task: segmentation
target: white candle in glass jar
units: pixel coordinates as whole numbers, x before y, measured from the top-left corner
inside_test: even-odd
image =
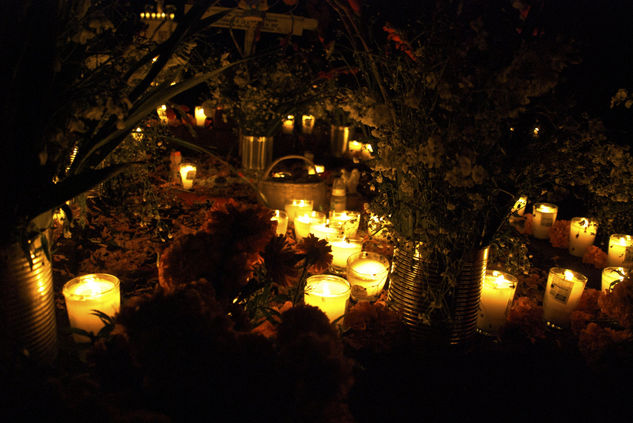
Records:
[[[572,270],[555,267],[550,269],[547,281],[546,289],[543,301],[543,316],[545,321],[548,326],[560,329],[565,328],[569,326],[571,312],[575,309],[579,302],[585,287],[587,279],[586,276]]]
[[[339,228],[340,232],[346,237],[355,237],[359,227],[360,219],[360,213],[353,211],[345,211],[337,212],[333,210],[329,212],[330,222],[331,226]]]
[[[389,260],[384,256],[380,254],[371,252],[359,252],[350,256],[347,261],[347,279],[352,288],[351,297],[358,301],[371,301],[377,299],[385,284],[389,273]]]
[[[65,300],[70,326],[96,335],[105,325],[99,317],[93,314],[95,309],[111,317],[118,313],[120,306],[120,284],[119,279],[112,275],[99,273],[79,276],[67,282],[62,289]],[[88,342],[91,340],[86,336],[74,333],[73,337],[76,342]]]
[[[294,225],[294,221],[296,216],[308,212],[312,211],[314,203],[313,200],[304,200],[294,199],[283,207],[288,215],[288,221]]]
[[[284,121],[282,123],[282,132],[285,134],[292,134],[294,130],[294,115],[288,115]]]
[[[601,276],[601,285],[602,291],[610,291],[613,284],[619,282],[623,280],[625,273],[625,268],[621,267],[607,267],[603,269]]]
[[[294,227],[296,240],[299,241],[310,234],[312,226],[320,224],[325,223],[326,219],[325,214],[321,212],[315,211],[311,211],[301,215],[297,215],[294,220]]]
[[[287,231],[288,221],[288,216],[286,212],[282,210],[274,210],[274,214],[271,220],[277,222],[276,235],[285,235]]]
[[[331,227],[328,221],[321,223],[311,225],[310,233],[311,233],[318,238],[323,239],[330,241],[339,237],[339,230],[335,227]]]
[[[348,142],[348,151],[352,153],[356,152],[360,152],[363,146],[363,144],[362,143],[358,141],[353,140]]]
[[[202,106],[196,106],[195,109],[195,117],[196,125],[199,127],[204,127],[206,119],[206,115]]]
[[[196,174],[196,166],[186,163],[182,163],[179,168],[181,179],[182,185],[184,189],[191,189],[193,184],[194,179]]]
[[[308,277],[306,281],[306,286],[304,290],[304,304],[317,307],[323,311],[331,322],[344,315],[347,303],[350,296],[350,284],[343,278],[333,275],[322,275],[316,275]]]
[[[556,205],[547,203],[538,203],[534,205],[533,212],[534,216],[532,226],[533,232],[533,236],[538,239],[549,239],[549,230],[555,222],[557,216],[558,208]]]
[[[587,248],[593,244],[596,236],[598,224],[596,221],[582,217],[575,217],[571,219],[569,238],[569,253],[574,256],[581,257],[585,254]]]
[[[513,300],[518,282],[517,278],[510,274],[495,270],[486,272],[481,291],[478,317],[477,322],[477,328],[483,333],[487,335],[494,335],[498,334],[500,328],[505,325],[507,312]]]
[[[346,238],[342,239],[338,239],[330,241],[333,259],[332,262],[332,268],[337,272],[346,271],[347,263],[348,258],[353,254],[361,252],[362,248],[362,241],[359,239],[353,239]]]
[[[633,238],[631,235],[619,234],[612,234],[609,239],[608,258],[608,266],[619,266],[628,267],[633,265]]]
[[[312,115],[303,115],[302,118],[302,133],[308,135],[312,133],[315,125],[315,117]]]

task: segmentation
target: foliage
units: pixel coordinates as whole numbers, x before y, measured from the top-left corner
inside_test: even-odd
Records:
[[[1,107],[7,123],[1,152],[3,157],[9,158],[0,175],[5,182],[1,194],[4,199],[2,207],[3,242],[13,242],[32,220],[41,213],[53,209],[112,175],[121,167],[97,169],[98,165],[118,146],[138,123],[171,97],[189,89],[216,75],[220,69],[210,70],[194,75],[187,75],[186,57],[194,47],[195,31],[213,22],[200,19],[210,4],[200,1],[193,5],[187,14],[176,20],[178,24],[166,41],[159,43],[143,33],[145,27],[136,8],[127,1],[79,0],[39,3],[10,1],[3,10],[3,36],[2,53],[11,72],[5,80]]]

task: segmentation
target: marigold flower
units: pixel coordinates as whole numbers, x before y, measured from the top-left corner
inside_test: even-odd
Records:
[[[629,329],[633,328],[633,279],[629,276],[619,283],[614,285],[610,292],[604,293],[598,298],[598,303],[602,312],[609,317],[618,321],[621,326]]]
[[[315,274],[319,274],[325,272],[330,267],[332,260],[331,248],[327,241],[316,237],[312,233],[308,236],[303,238],[297,246],[297,250],[301,253],[304,254],[308,272]]]
[[[297,263],[301,260],[301,256],[295,251],[291,238],[280,235],[271,239],[264,250],[262,254],[266,269],[268,275],[273,282],[282,286],[289,286],[296,282],[298,271],[296,267]]]
[[[552,246],[556,248],[569,248],[569,242],[570,220],[556,220],[549,230],[549,239]]]
[[[607,266],[607,261],[608,255],[598,247],[594,245],[590,245],[587,249],[582,259],[583,263],[593,264],[595,268],[601,269]]]

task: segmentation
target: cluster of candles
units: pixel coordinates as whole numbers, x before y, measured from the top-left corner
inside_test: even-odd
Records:
[[[371,144],[367,143],[362,143],[354,140],[349,141],[347,149],[349,153],[354,154],[359,154],[361,159],[368,160],[372,158],[373,148]]]
[[[173,20],[175,19],[175,15],[174,13],[154,12],[141,12],[140,14],[140,18],[143,19],[152,19]]]
[[[356,237],[361,213],[352,211],[332,212],[326,217],[325,213],[313,210],[313,200],[293,200],[284,206],[284,210],[275,210],[272,219],[277,221],[277,234],[286,234],[289,222],[293,225],[296,239],[300,240],[310,234],[327,241],[331,248],[333,257],[330,274],[314,275],[307,278],[303,302],[321,308],[332,322],[344,314],[349,299],[356,301],[372,301],[378,298],[386,282],[390,268],[389,260],[385,256],[375,253],[362,251],[362,240]]]
[[[301,122],[301,129],[302,133],[307,135],[312,134],[315,124],[316,118],[312,115],[302,115]],[[295,119],[294,115],[288,115],[282,122],[282,133],[287,134],[292,134],[294,131],[295,123]]]
[[[584,217],[573,217],[570,222],[569,241],[569,254],[579,257],[583,257],[587,249],[594,243],[598,227],[598,223],[592,219]],[[633,236],[624,234],[612,234],[609,239],[608,256],[608,266],[629,266],[633,265]],[[533,207],[533,220],[532,224],[533,236],[538,239],[548,239],[550,229],[556,221],[558,212],[558,208],[555,204],[545,203],[536,203]],[[527,197],[521,197],[516,203],[512,210],[513,214],[523,216],[527,202]]]

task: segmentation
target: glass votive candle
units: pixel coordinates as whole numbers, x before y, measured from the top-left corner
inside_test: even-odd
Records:
[[[297,214],[301,214],[312,211],[314,203],[313,200],[301,199],[293,199],[291,202],[286,204],[284,208],[288,216],[288,221],[294,224],[294,220]]]
[[[347,266],[347,261],[350,256],[354,254],[362,252],[362,240],[358,238],[338,238],[340,239],[331,240],[330,243],[333,259],[332,260],[332,270],[337,273],[342,273],[346,272]]]
[[[593,245],[596,236],[598,224],[596,221],[582,217],[575,217],[571,219],[569,238],[569,254],[579,257],[583,257],[586,251],[589,246]]]
[[[508,310],[513,300],[518,282],[516,277],[507,273],[495,270],[490,270],[486,272],[482,286],[477,323],[477,327],[480,332],[486,335],[494,336],[498,334],[501,327],[505,325]]]
[[[547,326],[559,329],[565,328],[569,326],[571,312],[575,309],[579,302],[585,287],[587,281],[587,277],[577,272],[567,269],[556,267],[552,267],[549,272],[543,303],[543,316]]]
[[[549,230],[555,222],[558,210],[556,205],[548,203],[536,203],[533,208],[533,214],[534,216],[532,226],[533,232],[533,236],[538,239],[549,239]]]
[[[271,220],[277,222],[276,235],[285,235],[287,231],[288,221],[288,215],[285,211],[281,210],[274,210],[274,214]]]
[[[511,215],[513,216],[515,215],[522,216],[524,215],[528,199],[527,196],[521,196],[515,203],[511,210]]]
[[[631,235],[619,234],[612,234],[609,239],[608,258],[607,262],[608,266],[620,266],[627,267],[633,265],[633,238]]]
[[[623,280],[625,275],[625,268],[621,267],[606,267],[602,270],[601,279],[601,285],[602,291],[606,292],[610,291],[613,285]]]
[[[69,320],[71,328],[79,329],[96,335],[105,325],[99,317],[94,314],[95,309],[112,317],[120,310],[120,282],[118,278],[108,274],[98,273],[83,275],[72,279],[63,286],[62,292],[64,296]],[[79,343],[90,342],[90,337],[73,332],[74,341]]]
[[[181,175],[181,181],[183,188],[188,190],[192,188],[194,179],[195,179],[197,169],[193,164],[189,163],[181,163],[179,167],[180,177]]]
[[[353,211],[344,211],[338,212],[333,210],[329,212],[330,222],[330,226],[337,227],[343,236],[348,237],[355,237],[357,233],[359,227],[360,221],[360,213]]]
[[[315,124],[315,117],[312,115],[302,115],[302,133],[307,135],[312,134]]]
[[[196,125],[199,127],[204,127],[206,119],[206,115],[202,106],[196,106],[195,109],[195,117]]]
[[[310,211],[296,216],[294,220],[294,227],[296,240],[299,241],[311,233],[311,229],[313,225],[317,225],[325,223],[326,217],[324,213],[316,211]]]
[[[289,115],[283,120],[282,125],[282,132],[285,134],[292,134],[294,130],[294,126],[295,120],[294,115]]]
[[[364,144],[358,141],[353,140],[348,142],[348,151],[351,153],[360,152]]]
[[[338,228],[331,226],[327,219],[326,222],[315,224],[311,226],[310,233],[311,233],[318,238],[327,240],[328,242],[334,239],[339,238],[339,232]]]
[[[304,293],[304,304],[317,307],[325,313],[331,322],[339,318],[344,315],[347,303],[350,296],[350,285],[344,278],[337,276],[324,274],[311,276],[307,278]]]
[[[348,257],[347,262],[347,278],[352,288],[351,298],[357,301],[372,301],[377,299],[381,292],[386,282],[390,270],[389,261],[385,256],[377,253],[361,251]]]

